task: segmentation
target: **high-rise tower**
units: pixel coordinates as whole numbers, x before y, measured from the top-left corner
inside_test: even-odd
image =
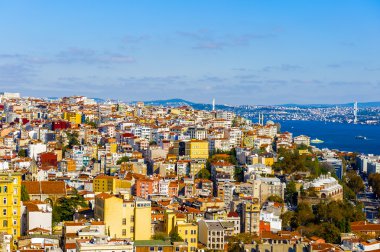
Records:
[[[215,111],[215,98],[213,98],[212,103],[212,111]]]
[[[357,124],[357,119],[358,105],[357,101],[355,101],[354,106],[354,112],[353,110],[354,114],[354,124]]]

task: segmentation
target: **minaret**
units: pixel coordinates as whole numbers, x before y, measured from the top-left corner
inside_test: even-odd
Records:
[[[260,113],[259,112],[258,124],[261,125],[261,118],[262,114]]]
[[[259,125],[264,125],[264,114],[263,113],[259,113],[259,117],[258,122]]]
[[[215,98],[213,98],[212,103],[212,111],[215,111]]]
[[[357,101],[355,101],[354,106],[354,124],[357,124],[357,119],[358,105]]]

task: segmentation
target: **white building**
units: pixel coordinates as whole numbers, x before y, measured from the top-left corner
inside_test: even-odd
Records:
[[[367,167],[367,171],[368,175],[374,173],[380,173],[380,160],[375,160],[377,161],[372,161],[368,162]]]
[[[198,222],[199,232],[199,242],[205,245],[208,249],[217,250],[224,250],[224,229],[219,220],[201,220]]]
[[[259,199],[261,203],[265,202],[269,196],[276,195],[282,198],[283,200],[286,186],[286,184],[282,182],[279,178],[273,177],[262,177],[258,175],[253,179],[249,179],[248,182],[253,184],[253,193],[252,197],[257,198]]]
[[[263,206],[260,212],[260,220],[263,221],[270,223],[270,231],[272,232],[276,232],[281,231],[282,227],[282,223],[281,216],[283,206],[280,204],[276,202],[268,202],[263,205]]]
[[[29,144],[28,149],[28,156],[36,161],[39,154],[47,151],[47,149],[46,144],[42,143],[35,143],[33,144]]]
[[[46,230],[48,230],[51,234],[52,230],[52,209],[50,205],[46,203],[40,202],[25,202],[22,206],[21,232],[25,235],[27,231],[32,230],[36,228],[40,228]]]

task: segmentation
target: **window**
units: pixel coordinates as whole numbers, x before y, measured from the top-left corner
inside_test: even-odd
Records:
[[[150,247],[150,251],[155,251],[154,247]]]
[[[7,203],[7,198],[3,198],[3,202],[5,206]]]
[[[14,199],[14,205],[18,204],[17,203],[17,199]]]
[[[3,209],[3,214],[4,216],[7,215],[7,209]]]
[[[17,230],[15,228],[13,231],[14,236],[15,235],[17,235]]]
[[[122,235],[125,236],[126,234],[126,229],[122,229]]]
[[[123,218],[122,221],[122,225],[126,225],[126,218]]]
[[[3,220],[3,227],[8,227],[8,221],[7,220]]]
[[[133,214],[130,218],[130,221],[133,222],[134,222],[134,216]]]
[[[7,186],[4,186],[4,193],[7,193]]]
[[[17,225],[17,220],[13,220],[13,225]]]
[[[185,230],[185,235],[189,234],[188,233],[188,230]]]

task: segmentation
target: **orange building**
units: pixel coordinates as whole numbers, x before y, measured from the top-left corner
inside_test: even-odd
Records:
[[[270,232],[270,222],[262,221],[260,221],[259,228],[260,232],[259,230],[260,233],[265,232]]]
[[[147,198],[149,194],[152,194],[153,192],[153,180],[144,178],[136,180],[135,185],[136,191],[135,189],[136,196],[144,198]]]
[[[72,159],[66,158],[68,159],[63,159],[59,164],[59,170],[65,172],[69,172],[76,171],[76,162]]]

